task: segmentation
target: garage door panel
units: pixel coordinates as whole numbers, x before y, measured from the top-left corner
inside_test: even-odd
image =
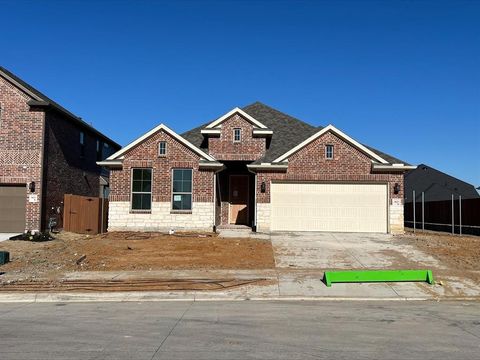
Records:
[[[0,186],[0,232],[23,232],[25,229],[25,220],[26,198],[26,190],[25,186]]]
[[[387,232],[387,186],[383,184],[330,184],[308,183],[273,183],[271,189],[271,202],[272,210],[271,226],[273,231],[327,231],[350,232]]]

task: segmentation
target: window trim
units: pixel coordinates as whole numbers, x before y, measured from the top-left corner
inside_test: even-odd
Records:
[[[193,193],[194,187],[193,168],[183,167],[176,167],[171,169],[171,205],[170,210],[171,208],[171,213],[192,213],[193,207]],[[190,170],[191,172],[191,192],[176,192],[174,193],[173,189],[174,173],[175,170]],[[189,209],[174,209],[173,206],[173,202],[174,204],[173,198],[174,194],[189,194],[191,195],[191,208]]]
[[[167,148],[168,146],[166,141],[160,141],[158,144],[158,157],[166,157],[167,155]],[[161,145],[162,144],[166,145],[164,147],[164,153],[162,154],[160,153]]]
[[[131,170],[130,192],[130,213],[151,213],[153,204],[153,191],[154,177],[154,173],[153,168],[145,167],[132,167]],[[144,170],[146,169],[151,171],[151,181],[150,202],[150,209],[133,209],[133,174],[134,170]],[[134,192],[137,194],[148,194],[148,192]]]
[[[330,144],[326,144],[325,147],[325,159],[329,160],[333,160],[334,158],[334,145]],[[328,148],[331,147],[331,155],[329,158],[329,155]]]
[[[235,143],[239,143],[243,140],[241,140],[242,136],[242,129],[240,128],[234,128],[233,131],[233,142]],[[239,132],[239,138],[237,141],[236,137],[236,133],[237,129]]]

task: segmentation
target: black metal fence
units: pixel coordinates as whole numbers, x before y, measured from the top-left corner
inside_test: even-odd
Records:
[[[406,203],[404,207],[404,222],[406,227],[421,230],[429,230],[449,232],[456,234],[461,234],[480,235],[480,199],[469,199],[453,198],[453,200],[435,201],[419,201]]]

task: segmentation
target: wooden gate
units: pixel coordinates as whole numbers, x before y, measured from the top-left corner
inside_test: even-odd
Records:
[[[96,234],[106,232],[107,228],[108,210],[108,200],[102,198],[81,196],[69,194],[65,194],[64,199],[64,207],[63,230],[84,234]]]

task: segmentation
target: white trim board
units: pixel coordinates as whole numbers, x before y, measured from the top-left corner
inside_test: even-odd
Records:
[[[285,161],[292,155],[304,147],[318,138],[322,135],[330,131],[371,157],[376,160],[383,164],[388,164],[388,162],[384,159],[358,142],[330,124],[325,127],[299,144],[282,155],[274,160],[273,159],[273,163]]]
[[[105,160],[115,160],[121,156],[134,147],[138,145],[159,131],[162,130],[184,145],[189,148],[196,153],[206,159],[210,161],[215,161],[215,159],[179,135],[162,123],[134,141],[129,144],[110,156]]]
[[[227,113],[222,116],[205,127],[206,129],[210,129],[220,125],[220,124],[233,115],[237,113],[239,114],[253,124],[258,127],[263,129],[267,129],[267,127],[263,124],[245,112],[241,109],[237,107],[234,108]]]

